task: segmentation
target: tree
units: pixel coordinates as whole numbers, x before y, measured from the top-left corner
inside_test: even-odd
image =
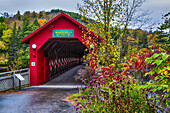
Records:
[[[129,35],[128,26],[135,26],[139,28],[140,28],[143,26],[150,20],[149,15],[150,13],[147,11],[141,10],[140,8],[145,1],[146,0],[94,0],[96,1],[90,0],[82,0],[84,4],[82,7],[79,3],[78,5],[81,15],[83,15],[83,17],[87,17],[86,19],[89,24],[89,26],[88,24],[90,30],[98,34],[103,38],[104,38],[105,42],[107,44],[109,44],[110,39],[117,39],[115,37],[113,34],[113,29],[115,25],[119,29],[121,30],[117,31],[120,37],[118,40],[117,42],[116,40],[114,41],[119,43],[116,44],[119,46],[120,56],[119,61],[120,63],[121,61],[128,52],[128,46],[130,42],[127,39]],[[108,56],[109,54],[108,50],[109,50],[107,45],[106,45],[105,49],[105,56]],[[105,61],[108,62],[110,58],[106,58],[108,57],[104,58],[108,60]],[[91,19],[96,20],[94,21],[90,21]]]
[[[37,16],[37,14],[34,10],[31,15],[32,18],[36,18]]]
[[[20,33],[20,40],[21,40],[25,37],[25,33],[24,32],[28,30],[29,20],[28,18],[24,18],[26,19],[24,20],[22,25],[22,29]]]
[[[43,11],[40,11],[39,14],[38,18],[43,18],[44,16],[43,15]]]
[[[2,15],[0,18],[0,22],[4,22],[5,20],[5,19]]]
[[[18,64],[19,65],[23,67],[29,67],[29,45],[27,44],[18,44],[20,45],[19,49],[20,47],[18,54],[17,62]],[[19,42],[21,42],[21,40],[27,36],[38,28],[40,27],[36,24],[37,22],[32,23],[34,24],[29,24],[29,20],[26,20],[24,21],[22,26],[23,26],[20,32],[19,37],[20,41]]]
[[[19,10],[18,10],[16,15],[19,21],[20,19],[21,21],[21,15]]]
[[[62,10],[57,9],[53,9],[52,8],[51,13],[57,13],[61,11]]]
[[[4,18],[8,18],[9,16],[8,12],[4,12],[3,16],[4,14]]]
[[[7,26],[5,22],[0,22],[0,37],[1,37],[3,33],[4,32],[2,31],[7,29]]]
[[[40,25],[37,20],[36,18],[33,23],[34,25],[40,27]]]
[[[115,59],[117,59],[118,57],[118,55],[115,43],[112,39],[114,39],[113,35],[111,35],[113,31],[112,32],[112,28],[116,25],[118,27],[120,27],[116,21],[120,15],[120,13],[122,10],[122,3],[121,1],[109,0],[98,0],[94,1],[90,0],[83,0],[84,5],[82,7],[79,3],[78,6],[79,10],[82,16],[82,20],[85,16],[87,23],[88,21],[89,30],[94,32],[103,38],[105,40],[101,43],[101,47],[99,48],[104,48],[98,53],[102,55],[98,55],[101,56],[103,55],[104,57],[98,59],[103,60],[101,61],[106,63],[103,65],[109,65],[114,62],[115,63]],[[112,50],[112,46],[114,49],[114,54]],[[114,59],[114,60],[110,61],[110,59]],[[92,20],[93,19],[95,20]]]
[[[30,11],[26,11],[24,14],[24,16],[26,16],[30,17],[31,12]]]
[[[8,44],[10,43],[10,39],[13,33],[12,29],[6,29],[8,30],[3,30],[3,36],[0,38],[2,38],[2,42],[3,40],[6,44],[4,45],[9,46]]]
[[[14,15],[14,18],[20,20],[21,20],[21,15],[19,10],[16,12],[18,13]]]
[[[23,22],[27,21],[28,19],[29,21],[29,17],[28,16],[24,16],[22,19]]]
[[[142,39],[142,44],[143,42],[142,47],[143,48],[148,48],[148,44],[147,37],[146,33],[144,33]]]
[[[146,0],[123,0],[123,6],[122,15],[124,15],[122,19],[122,16],[120,16],[120,20],[122,21],[119,21],[121,24],[123,28],[123,32],[120,38],[121,38],[121,46],[120,61],[121,63],[121,59],[126,55],[127,51],[127,47],[129,43],[127,40],[128,35],[127,37],[126,31],[128,28],[128,26],[137,27],[137,29],[143,28],[142,27],[147,25],[150,26],[154,24],[151,20],[153,20],[149,17],[151,13],[147,10],[145,10],[141,9],[141,7],[145,1]]]
[[[8,53],[9,57],[8,60],[8,64],[12,64],[12,62],[14,62],[16,56],[17,46],[17,42],[18,44],[17,40],[17,36],[16,31],[17,30],[16,26],[16,22],[15,22],[12,30],[13,32],[11,38],[10,36],[9,48]]]
[[[20,41],[28,35],[28,34],[25,33],[28,31],[29,21],[29,19],[27,18],[23,21],[22,28],[19,33],[19,42],[22,42]],[[20,47],[18,48],[21,48],[24,52],[28,47],[28,45],[26,44],[20,44]]]
[[[4,51],[6,48],[6,47],[3,41],[0,41],[0,51]]]
[[[170,46],[170,20],[169,15],[170,17],[170,12],[166,14],[161,18],[164,19],[164,23],[163,23],[158,27],[158,31],[156,31],[156,35],[157,33],[158,35],[156,38],[156,42],[157,42],[159,46],[168,51],[169,54],[170,52],[170,48],[169,50]],[[168,31],[169,29],[169,33]]]

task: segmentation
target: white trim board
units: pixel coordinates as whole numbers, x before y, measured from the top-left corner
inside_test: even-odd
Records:
[[[86,86],[82,85],[41,85],[39,86],[32,86],[32,88],[48,88],[61,89],[70,89],[83,88]]]

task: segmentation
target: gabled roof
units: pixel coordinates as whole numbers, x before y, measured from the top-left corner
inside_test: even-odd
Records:
[[[62,16],[66,17],[67,18],[72,21],[72,22],[76,24],[82,28],[84,28],[87,32],[88,30],[88,28],[87,28],[83,25],[72,18],[63,12],[61,13],[54,18],[49,21],[45,24],[36,30],[32,33],[28,35],[28,36],[21,40],[21,43],[23,43],[27,40],[29,39],[37,33],[43,29],[47,26],[49,25],[56,20]],[[96,37],[97,36],[100,40],[104,40],[99,36],[98,36],[94,33],[91,31],[90,32],[91,34]]]

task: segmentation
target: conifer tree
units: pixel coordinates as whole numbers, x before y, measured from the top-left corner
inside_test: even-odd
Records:
[[[5,20],[5,18],[1,16],[0,18],[0,22],[4,22]]]
[[[37,20],[36,18],[33,23],[34,25],[40,27],[40,25]]]
[[[39,13],[39,16],[37,17],[42,18],[45,16],[43,16],[43,12],[41,10]]]
[[[148,48],[148,44],[147,37],[146,33],[144,33],[142,39],[142,44],[143,42],[142,48]]]
[[[12,29],[13,33],[10,39],[9,46],[8,54],[9,56],[8,60],[8,64],[12,64],[12,62],[14,62],[16,56],[17,44],[17,40],[16,29],[17,31],[16,27],[16,23],[15,21],[13,28]]]
[[[170,20],[169,15],[170,17],[170,12],[166,14],[161,18],[164,19],[164,23],[158,27],[158,31],[156,31],[156,34],[160,35],[156,37],[156,41],[159,45],[160,47],[168,51],[169,54],[170,52],[170,48],[169,50],[170,46]]]

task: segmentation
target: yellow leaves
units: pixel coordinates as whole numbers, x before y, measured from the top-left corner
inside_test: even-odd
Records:
[[[121,32],[120,37],[123,37],[123,33],[122,34]],[[118,31],[117,34],[119,34]]]
[[[6,23],[4,22],[0,22],[0,31],[7,29]]]
[[[0,64],[6,65],[8,61],[9,60],[0,58]],[[2,68],[2,67],[1,66],[1,68]]]
[[[38,23],[40,24],[41,27],[46,21],[46,19],[38,19]]]
[[[109,66],[111,66],[115,67],[115,63],[113,63]]]
[[[153,35],[152,34],[148,34],[150,35],[147,35],[147,39],[150,40],[151,39]]]
[[[167,75],[168,73],[168,71],[164,71],[164,74]]]
[[[170,66],[166,66],[168,67],[165,67],[161,70],[158,72],[162,74],[160,75],[163,75],[167,77],[170,77],[170,73],[168,71],[170,70]]]
[[[14,25],[16,22],[16,28],[18,29],[19,26],[22,26],[23,22],[18,20],[15,20],[11,22],[9,26],[10,26],[11,29]]]
[[[170,70],[170,66],[167,66],[167,70]]]
[[[11,37],[13,33],[12,29],[8,29],[3,31],[3,36],[1,37],[3,41],[7,43],[10,42],[10,37]]]
[[[3,49],[4,51],[5,46],[3,41],[0,41],[0,49]]]
[[[107,45],[110,46],[109,42]]]

